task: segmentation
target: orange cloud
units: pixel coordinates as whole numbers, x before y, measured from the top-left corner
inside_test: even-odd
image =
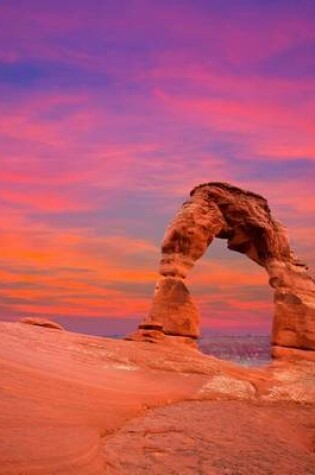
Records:
[[[0,5],[0,39],[4,47],[0,53],[4,75],[1,84],[0,126],[1,136],[0,212],[4,229],[0,234],[1,258],[0,274],[3,284],[0,294],[0,304],[11,312],[59,315],[130,316],[147,311],[155,281],[159,249],[155,244],[168,221],[194,185],[206,181],[228,181],[260,193],[267,197],[277,217],[290,225],[290,235],[309,263],[314,262],[312,213],[315,205],[309,162],[315,158],[313,84],[309,74],[310,47],[314,38],[314,29],[306,6],[289,9],[266,2],[258,8],[246,4],[246,10],[232,2],[229,16],[219,1],[210,6],[203,2],[178,2],[165,6],[165,2],[132,1],[122,12],[114,3],[105,6],[100,2],[88,9],[78,1],[75,11],[65,2],[46,3],[30,0],[27,6]],[[212,312],[227,319],[220,324],[246,325],[247,317],[260,324],[270,305],[263,299],[268,277],[260,268],[214,257],[197,264],[190,277],[192,291],[207,319]],[[296,165],[296,161],[307,162],[304,168]]]
[[[38,315],[115,316],[135,316],[142,312],[148,311],[149,299],[141,289],[136,293],[134,288],[132,293],[125,292],[129,285],[151,284],[153,290],[156,275],[153,264],[143,262],[141,267],[136,265],[138,257],[144,253],[155,258],[156,247],[148,241],[124,236],[107,236],[103,238],[67,232],[56,232],[42,226],[42,237],[38,237],[38,228],[34,234],[29,228],[24,234],[12,231],[0,234],[0,245],[4,256],[1,260],[0,273],[4,286],[0,293],[0,303],[17,315],[26,312]],[[116,288],[111,287],[115,284]]]
[[[255,264],[250,265],[246,262],[247,265],[240,269],[238,262],[236,265],[231,262],[224,265],[214,259],[206,260],[196,263],[196,268],[191,273],[191,282],[195,285],[207,285],[216,284],[222,286],[240,286],[244,285],[257,286],[268,285],[268,277],[264,270]],[[249,259],[245,256],[242,256],[244,260]],[[227,250],[226,252],[232,252]]]
[[[56,190],[51,190],[47,189],[44,191],[40,191],[35,189],[26,191],[28,193],[11,189],[4,190],[3,188],[0,192],[0,198],[12,206],[17,205],[39,211],[43,211],[47,213],[54,212],[60,212],[61,209],[63,212],[72,211],[86,211],[94,208],[93,203],[89,203],[85,201],[76,199],[72,196],[66,196],[65,192],[61,193]]]

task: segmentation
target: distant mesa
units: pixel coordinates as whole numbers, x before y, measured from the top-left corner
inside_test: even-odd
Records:
[[[272,356],[276,358],[298,357],[315,360],[315,283],[307,271],[308,267],[297,259],[290,247],[284,226],[271,215],[271,211],[265,198],[255,193],[241,189],[228,183],[211,182],[197,186],[191,191],[189,200],[184,203],[167,228],[161,246],[161,257],[159,271],[160,277],[157,282],[150,313],[140,326],[136,333],[128,337],[128,339],[152,341],[163,338],[170,339],[194,345],[199,335],[199,312],[192,299],[186,284],[186,278],[189,271],[198,259],[202,257],[214,238],[226,239],[228,249],[244,254],[267,271],[270,285],[275,289],[274,298],[274,312],[272,334]]]
[[[23,323],[52,329],[61,330],[65,330],[62,326],[55,322],[47,319],[36,317],[24,317],[19,320],[20,323]]]

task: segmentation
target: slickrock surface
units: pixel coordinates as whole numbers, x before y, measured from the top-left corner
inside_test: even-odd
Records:
[[[108,475],[126,474],[151,475],[173,474],[190,475],[202,474],[211,475],[238,475],[242,474],[259,475],[315,475],[315,413],[309,405],[302,408],[291,405],[284,406],[280,404],[269,406],[233,401],[215,402],[184,402],[153,410],[146,415],[129,422],[119,431],[108,438],[104,447]]]
[[[7,475],[80,475],[116,473],[193,474],[228,474],[277,473],[269,470],[268,459],[276,461],[276,453],[289,457],[287,464],[278,460],[281,475],[296,473],[308,475],[312,473],[314,452],[315,364],[301,359],[290,362],[280,360],[265,368],[257,369],[244,368],[200,353],[195,349],[169,339],[164,339],[157,343],[122,341],[93,337],[18,323],[0,323],[0,475]],[[147,448],[143,456],[143,437]],[[292,452],[297,455],[294,462]]]
[[[195,263],[204,253],[214,238],[227,239],[227,248],[244,254],[266,270],[269,275],[270,285],[275,289],[274,298],[275,302],[272,338],[275,357],[288,355],[287,351],[281,352],[281,348],[298,349],[300,357],[314,360],[315,344],[315,283],[307,271],[307,267],[296,258],[290,247],[283,225],[273,218],[266,199],[256,194],[225,183],[212,182],[198,186],[192,190],[189,200],[184,203],[167,229],[161,247],[162,255],[159,268],[160,278],[157,283],[150,313],[140,327],[138,334],[132,338],[147,340],[150,328],[153,324],[161,326],[161,333],[193,339],[199,336],[199,315],[190,295],[185,280],[189,271]]]

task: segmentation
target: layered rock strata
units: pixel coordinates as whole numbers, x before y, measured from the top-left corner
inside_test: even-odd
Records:
[[[270,285],[275,289],[274,300],[275,304],[272,336],[273,356],[280,357],[288,353],[281,348],[315,352],[315,282],[308,273],[307,266],[298,260],[290,248],[285,229],[281,223],[273,218],[266,199],[259,195],[236,187],[226,183],[211,182],[197,186],[191,191],[189,200],[184,203],[168,227],[161,245],[160,276],[156,286],[150,313],[132,338],[145,339],[159,335],[176,336],[191,342],[199,337],[199,313],[191,297],[185,281],[188,273],[198,259],[204,254],[214,238],[226,239],[228,249],[244,254],[266,270],[269,275]]]

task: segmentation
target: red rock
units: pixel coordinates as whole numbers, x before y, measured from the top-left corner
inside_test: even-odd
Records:
[[[163,327],[163,332],[168,335],[190,337],[196,339],[199,335],[199,313],[191,297],[187,287],[183,279],[168,276],[160,278],[156,285],[155,294],[153,301],[149,318],[146,321],[146,323],[157,321],[161,323]]]
[[[107,475],[151,474],[156,475],[162,474],[243,475],[290,475],[294,474],[305,475],[314,473],[315,459],[314,447],[315,423],[315,413],[311,407],[304,407],[279,405],[260,406],[237,401],[183,402],[162,408],[154,409],[147,414],[130,421],[119,431],[107,438],[105,447]]]
[[[19,320],[22,323],[48,328],[60,330],[65,330],[62,326],[55,322],[47,319],[36,317],[24,317]]]
[[[298,421],[306,407],[314,415],[315,391],[315,364],[307,361],[286,362],[278,361],[266,368],[256,369],[245,368],[205,355],[167,335],[159,342],[118,341],[66,332],[44,331],[36,326],[1,322],[0,327],[0,372],[1,376],[0,405],[0,475],[28,474],[33,475],[100,475],[112,473],[170,473],[163,463],[174,463],[180,473],[195,474],[195,461],[207,453],[205,465],[198,471],[204,475],[212,474],[214,457],[220,458],[225,465],[217,468],[219,475],[224,475],[231,460],[237,473],[274,473],[269,470],[279,453],[293,461],[291,471],[282,470],[283,465],[279,465],[281,475],[300,473],[295,467],[307,468],[312,461],[311,444],[306,454],[306,440],[311,429],[311,419],[305,416],[309,429],[303,429]],[[278,422],[281,429],[281,417],[289,418],[292,401],[298,402],[292,415],[292,425],[285,424],[281,433],[275,425],[273,408],[280,404]],[[144,462],[137,446],[140,435],[140,446],[144,437],[147,445]],[[132,419],[143,416],[144,420],[136,420],[133,433],[125,424]],[[159,413],[152,409],[166,405],[161,426]],[[157,438],[149,431],[146,436],[141,429],[148,426],[146,420]],[[238,400],[242,403],[242,411],[235,404]],[[119,430],[123,431],[123,445],[119,436]],[[277,448],[271,455],[273,440]],[[196,441],[190,446],[190,435]],[[249,469],[239,470],[248,463]],[[146,462],[150,470],[145,472]],[[259,441],[263,444],[259,452]],[[253,459],[248,462],[249,453]]]
[[[163,332],[168,335],[196,338],[199,334],[199,313],[190,296],[185,280],[189,270],[204,253],[215,237],[226,239],[228,248],[244,254],[259,265],[265,268],[270,278],[270,284],[275,290],[275,308],[271,343],[275,346],[315,352],[315,284],[307,271],[307,267],[296,258],[291,249],[283,225],[273,218],[266,199],[261,196],[225,183],[213,182],[197,186],[191,193],[190,199],[184,203],[167,229],[161,246],[162,254],[159,271],[161,276],[157,283],[150,313],[144,322],[149,324],[156,321],[163,325]]]
[[[289,348],[285,348],[287,347],[273,345],[272,348],[272,356],[274,359],[294,361],[301,359],[315,362],[315,351],[307,351],[299,349]]]

